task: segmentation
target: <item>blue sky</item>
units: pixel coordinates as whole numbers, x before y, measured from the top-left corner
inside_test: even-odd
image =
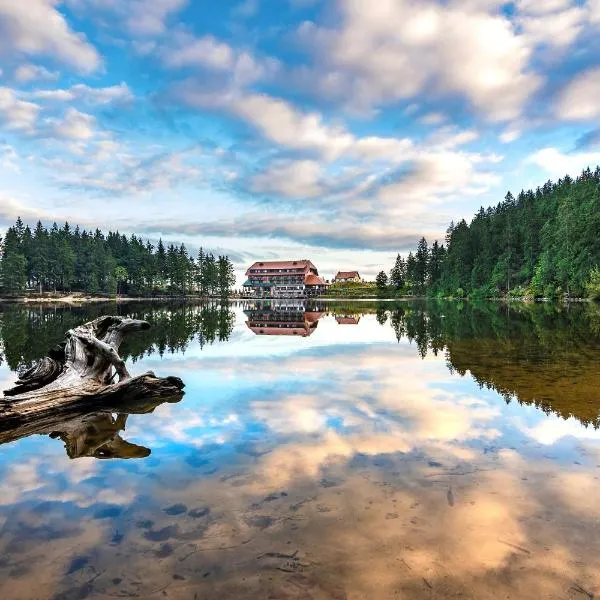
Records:
[[[68,220],[86,227],[110,228],[230,253],[240,269],[257,258],[311,258],[326,277],[341,269],[360,269],[368,277],[414,245],[420,236],[442,237],[448,224],[502,199],[508,189],[515,192],[600,162],[600,0],[522,0],[506,3],[489,0],[101,0],[0,0],[0,227],[20,216],[27,222]]]

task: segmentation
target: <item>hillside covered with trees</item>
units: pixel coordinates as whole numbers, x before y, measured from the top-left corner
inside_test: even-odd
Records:
[[[215,256],[200,249],[196,257],[190,256],[185,246],[164,245],[161,239],[156,246],[134,235],[128,237],[117,232],[109,232],[106,236],[98,229],[92,233],[66,223],[60,228],[55,223],[49,231],[39,221],[33,231],[19,219],[0,240],[0,292],[6,296],[18,296],[29,290],[39,292],[82,292],[92,294],[150,296],[164,293],[175,295],[198,294],[202,296],[228,296],[235,282],[234,268],[228,256]]]
[[[378,273],[377,284],[381,293],[466,297],[532,296],[537,297],[590,297],[600,300],[600,166],[594,171],[587,169],[575,180],[567,176],[554,183],[548,182],[534,190],[521,191],[515,198],[510,191],[498,206],[479,210],[469,224],[464,220],[449,226],[444,245],[435,241],[430,245],[425,238],[421,239],[415,252],[410,252],[406,259],[399,255],[389,275],[384,271]]]

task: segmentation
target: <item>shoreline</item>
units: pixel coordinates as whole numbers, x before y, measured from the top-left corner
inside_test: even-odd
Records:
[[[110,297],[76,296],[70,295],[68,296],[28,297],[0,298],[0,304],[31,304],[44,305],[61,304],[73,306],[88,304],[146,302],[174,302],[181,301],[206,302],[241,302],[245,301],[258,302],[294,302],[298,301],[311,302],[325,302],[329,303],[342,302],[392,302],[425,301],[498,302],[531,304],[538,303],[593,303],[590,298],[567,298],[557,299],[524,297],[514,298],[485,298],[481,299],[459,298],[432,298],[424,296],[378,297],[330,297],[326,296],[310,298],[266,298],[234,297],[222,298],[218,297],[180,296],[129,297],[129,296]]]

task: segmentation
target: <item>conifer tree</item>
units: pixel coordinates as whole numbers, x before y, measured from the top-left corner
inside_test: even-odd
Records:
[[[390,273],[390,283],[397,289],[403,288],[406,282],[406,264],[402,257],[398,253],[395,264]]]

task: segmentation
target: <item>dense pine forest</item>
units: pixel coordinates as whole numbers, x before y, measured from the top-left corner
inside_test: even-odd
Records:
[[[141,296],[198,294],[202,296],[228,296],[235,283],[234,267],[227,256],[215,256],[200,249],[196,257],[190,256],[184,244],[165,247],[161,239],[156,246],[134,235],[128,237],[117,232],[109,232],[106,236],[98,229],[92,233],[66,223],[60,228],[55,223],[49,231],[39,221],[33,231],[19,218],[14,226],[8,229],[4,238],[0,238],[0,292],[6,296],[18,296],[27,291],[44,292],[80,292],[95,294]]]
[[[587,297],[600,300],[600,166],[594,171],[587,169],[575,180],[567,176],[554,183],[549,181],[535,190],[521,191],[516,198],[509,192],[497,206],[479,210],[469,224],[464,220],[449,226],[444,245],[435,241],[430,245],[425,238],[421,239],[415,252],[410,252],[406,260],[399,255],[389,275],[382,270],[376,279],[381,293],[465,297]]]

